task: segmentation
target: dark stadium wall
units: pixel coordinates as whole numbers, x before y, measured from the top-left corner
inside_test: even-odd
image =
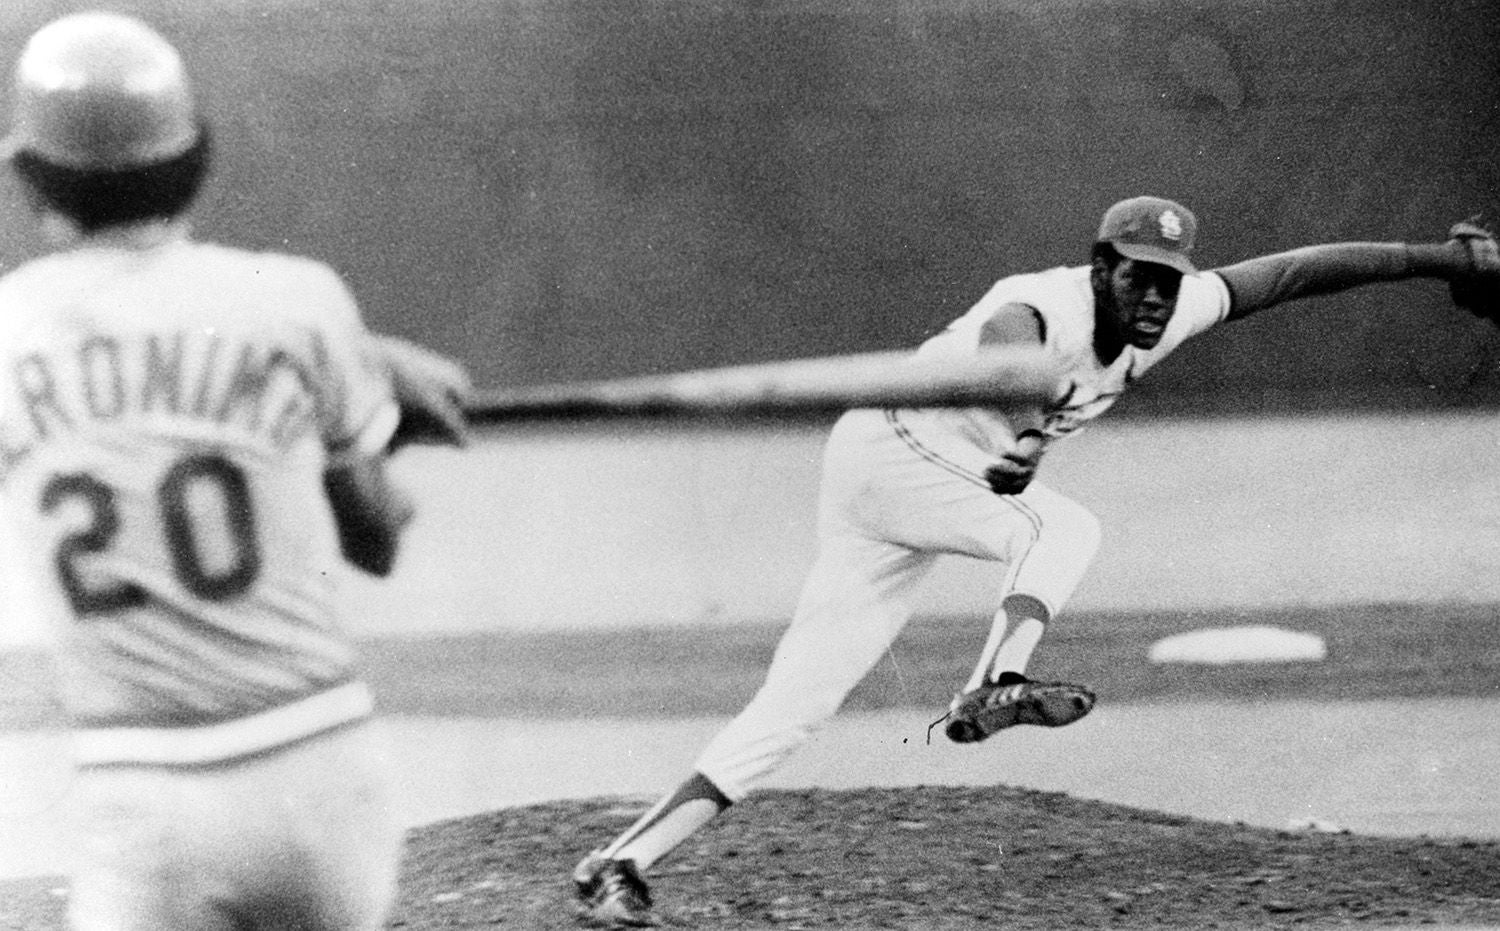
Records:
[[[218,169],[197,224],[202,234],[260,248],[292,250],[328,260],[353,282],[373,327],[419,338],[467,359],[484,385],[623,375],[912,345],[965,309],[1004,273],[1083,261],[1099,214],[1112,200],[1146,191],[1181,199],[1200,214],[1202,265],[1329,239],[1432,239],[1475,210],[1500,214],[1500,31],[1489,0],[877,0],[749,2],[694,0],[258,0],[139,0],[129,3],[24,3],[0,9],[0,51],[11,61],[28,32],[59,13],[99,4],[149,17],[186,51],[216,131]],[[1495,335],[1450,308],[1444,289],[1429,282],[1375,288],[1280,309],[1208,335],[1151,375],[1123,410],[1158,415],[1369,407],[1492,405],[1500,396]],[[33,253],[18,191],[7,178],[0,261],[7,268]]]

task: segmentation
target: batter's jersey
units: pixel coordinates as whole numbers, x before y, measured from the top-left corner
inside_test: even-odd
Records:
[[[352,297],[332,269],[311,260],[197,243],[171,228],[136,239],[95,238],[83,247],[31,262],[0,280],[0,490],[5,514],[28,549],[26,583],[53,605],[62,701],[77,729],[82,761],[193,762],[255,752],[366,716],[371,706],[336,614],[335,591],[342,555],[322,479],[329,464],[381,450],[399,416]]]
[[[1175,311],[1156,346],[1146,351],[1128,344],[1111,363],[1101,364],[1094,351],[1095,301],[1090,282],[1089,266],[1057,268],[1000,279],[970,310],[917,349],[920,358],[962,358],[979,352],[982,328],[1001,306],[1017,303],[1034,307],[1042,318],[1044,349],[1060,362],[1066,383],[1062,396],[1042,410],[1042,430],[1047,444],[1076,431],[1109,408],[1128,386],[1185,341],[1225,319],[1230,305],[1230,293],[1218,274],[1203,271],[1183,278]],[[1014,442],[1012,419],[1001,411],[983,408],[934,409],[901,412],[902,422],[919,435],[943,434],[961,439],[996,457],[1008,450]]]

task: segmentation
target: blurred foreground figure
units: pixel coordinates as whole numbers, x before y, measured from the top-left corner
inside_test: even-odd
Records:
[[[406,407],[434,404],[429,418],[416,411],[410,441],[431,441],[462,381],[462,370],[407,344],[373,338],[341,278],[320,262],[193,241],[185,218],[209,165],[210,143],[179,54],[163,37],[135,18],[84,12],[54,21],[31,37],[15,70],[15,122],[4,154],[22,182],[52,252],[0,278],[0,506],[29,553],[25,577],[4,582],[29,587],[49,606],[61,699],[71,723],[78,776],[70,796],[80,834],[71,881],[70,922],[80,930],[381,929],[394,897],[402,833],[390,796],[386,750],[334,605],[343,560],[377,576],[390,573],[411,505],[385,478]]]
[[[732,804],[745,798],[830,718],[891,645],[914,611],[909,593],[942,554],[960,554],[997,563],[1004,573],[1002,600],[975,668],[941,720],[950,740],[971,744],[1015,725],[1065,726],[1091,711],[1095,695],[1082,684],[1034,681],[1025,674],[1032,654],[1090,565],[1100,541],[1100,525],[1089,510],[1033,479],[1046,449],[1107,410],[1126,388],[1191,336],[1282,302],[1375,282],[1427,277],[1453,283],[1455,302],[1473,309],[1500,291],[1500,266],[1492,236],[1471,222],[1454,226],[1447,241],[1427,244],[1343,243],[1306,247],[1200,273],[1190,259],[1198,224],[1186,206],[1158,197],[1134,197],[1112,205],[1103,217],[1087,264],[1003,278],[968,312],[918,350],[927,358],[963,358],[990,346],[1036,345],[1056,357],[1066,374],[1063,390],[1053,403],[1031,410],[949,409],[849,411],[835,424],[825,450],[818,520],[819,549],[794,617],[778,646],[764,684],[750,703],[702,752],[690,777],[612,842],[586,856],[573,873],[582,917],[598,925],[639,926],[655,923],[644,871]]]

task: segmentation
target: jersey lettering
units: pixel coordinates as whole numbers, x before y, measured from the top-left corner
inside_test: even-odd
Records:
[[[125,386],[120,364],[120,345],[116,339],[94,335],[85,341],[80,350],[80,363],[86,408],[89,416],[95,420],[106,421],[119,418],[125,412]]]
[[[46,358],[40,354],[32,354],[21,359],[16,363],[15,374],[17,388],[33,429],[38,438],[45,440],[50,436],[50,423],[55,420],[64,427],[71,426],[72,421],[60,403],[53,374]]]
[[[245,592],[259,575],[261,565],[249,485],[243,470],[221,455],[196,455],[182,459],[169,470],[159,486],[159,498],[164,529],[176,576],[187,590],[205,600],[222,601]],[[190,498],[196,489],[217,495],[233,553],[229,564],[217,570],[204,558],[200,529],[195,523]]]
[[[93,476],[83,473],[71,473],[53,477],[43,488],[40,505],[43,514],[53,514],[71,499],[83,503],[89,519],[87,525],[63,537],[53,558],[64,591],[75,613],[80,617],[121,610],[142,605],[146,602],[146,593],[138,586],[125,582],[113,585],[90,586],[82,570],[84,558],[106,552],[119,532],[120,520],[113,489]]]
[[[0,419],[0,486],[33,446],[44,444],[90,422],[113,423],[138,415],[183,417],[260,434],[279,450],[287,449],[317,428],[328,408],[321,397],[333,388],[322,337],[313,335],[309,361],[303,362],[284,348],[267,348],[250,341],[231,341],[214,332],[176,332],[140,334],[124,338],[90,335],[69,349],[30,353],[15,360],[9,372],[0,373],[0,390],[14,390],[14,413]]]
[[[188,455],[169,468],[157,488],[158,517],[162,527],[162,541],[170,557],[175,579],[190,594],[208,601],[222,602],[248,592],[260,575],[262,563],[248,478],[239,466],[219,454]],[[54,514],[72,501],[81,505],[87,518],[83,526],[62,536],[53,559],[63,589],[75,613],[81,618],[142,606],[148,601],[145,589],[131,582],[89,580],[86,561],[108,554],[122,527],[115,489],[91,474],[79,472],[53,476],[43,488],[39,507],[44,514]],[[204,543],[216,531],[228,540],[229,558],[213,566]],[[197,506],[209,498],[208,507]]]
[[[1071,380],[1066,394],[1057,402],[1057,406],[1046,413],[1042,432],[1050,439],[1059,439],[1075,432],[1109,408],[1119,396],[1119,392],[1102,393],[1086,399],[1079,400],[1080,386],[1078,380]]]

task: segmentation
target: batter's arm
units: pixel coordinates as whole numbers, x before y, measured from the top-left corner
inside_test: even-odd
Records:
[[[1370,283],[1426,277],[1450,280],[1470,271],[1470,258],[1460,243],[1451,240],[1444,243],[1421,244],[1348,242],[1310,246],[1260,257],[1212,270],[1224,281],[1232,297],[1226,319],[1240,319],[1267,308],[1298,298],[1334,293]]]
[[[351,564],[371,575],[384,578],[393,570],[401,533],[414,514],[413,505],[405,493],[391,481],[386,471],[384,455],[364,458],[329,468],[324,474],[324,486],[336,523],[343,555]]]

